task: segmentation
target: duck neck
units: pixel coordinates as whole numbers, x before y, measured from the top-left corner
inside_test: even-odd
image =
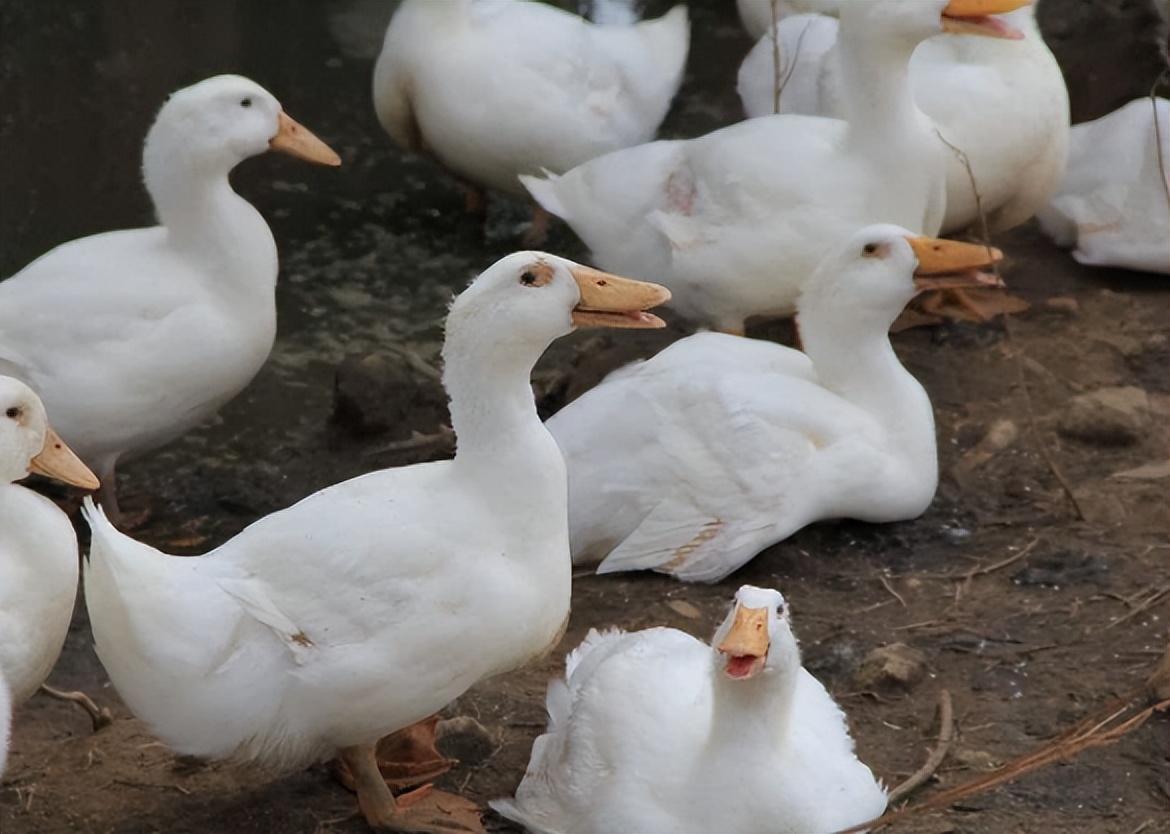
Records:
[[[159,222],[166,229],[168,244],[188,257],[207,265],[206,272],[222,282],[269,300],[277,278],[277,250],[270,229],[258,211],[233,190],[229,181],[230,166],[207,164],[202,165],[169,137],[149,136],[144,151],[143,170],[144,182],[152,198]]]
[[[728,678],[718,663],[714,673],[710,743],[734,751],[759,747],[761,737],[779,741],[788,735],[797,681],[801,667],[798,655],[793,665],[769,662],[765,668],[749,680],[735,680]]]
[[[900,140],[904,142],[908,125],[927,125],[927,120],[915,103],[910,82],[909,63],[917,43],[916,39],[869,32],[863,21],[846,19],[840,26],[837,45],[833,47],[842,80],[844,117],[850,127],[850,136],[860,148],[880,149],[884,147],[898,148]],[[888,137],[889,143],[879,141]]]
[[[803,348],[813,364],[821,385],[867,413],[883,428],[891,440],[913,459],[934,460],[936,455],[933,415],[929,398],[920,384],[903,366],[891,346],[888,333],[892,317],[879,310],[852,305],[846,310],[843,305],[817,301],[814,296],[803,304],[798,319]]]
[[[517,506],[550,508],[549,515],[567,530],[567,474],[559,448],[539,418],[530,381],[531,370],[540,354],[532,355],[532,346],[500,339],[485,350],[483,339],[449,327],[443,350],[444,370],[443,381],[450,398],[450,415],[457,442],[455,463],[468,477],[484,482],[489,503],[497,503],[511,513]]]

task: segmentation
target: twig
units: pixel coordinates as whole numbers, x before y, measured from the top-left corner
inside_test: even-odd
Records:
[[[923,784],[933,775],[947,755],[953,740],[953,708],[950,692],[946,689],[941,689],[939,703],[940,729],[937,744],[922,767],[912,775],[888,793],[888,805],[892,806]]]
[[[886,590],[905,608],[907,605],[903,597],[894,590],[884,575],[879,574],[879,580]]]
[[[945,808],[962,799],[988,791],[1052,763],[1071,758],[1090,748],[1114,743],[1126,734],[1140,726],[1155,712],[1170,709],[1170,699],[1164,700],[1126,717],[1133,708],[1148,701],[1144,682],[1125,698],[1113,701],[1031,752],[1013,760],[996,769],[914,805],[884,814],[880,817],[840,831],[835,834],[852,834],[868,829],[875,830],[910,817]]]
[[[986,567],[977,567],[964,574],[954,575],[950,575],[946,578],[969,580],[977,576],[987,575],[1010,565],[1018,561],[1028,554],[1039,543],[1039,538],[1036,538],[1017,553],[1005,559]]]
[[[1106,626],[1106,629],[1112,628],[1120,624],[1129,620],[1150,607],[1160,599],[1170,593],[1170,586],[1166,586],[1154,592],[1142,602],[1133,608],[1124,615]]]

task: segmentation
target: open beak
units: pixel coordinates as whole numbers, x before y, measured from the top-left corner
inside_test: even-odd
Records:
[[[584,266],[574,265],[569,269],[579,287],[580,303],[572,310],[572,321],[576,326],[587,327],[636,328],[647,329],[662,328],[666,324],[658,317],[645,311],[670,299],[671,294],[668,289],[660,285],[624,278]]]
[[[918,236],[907,238],[919,263],[913,276],[915,286],[918,291],[948,289],[985,288],[1001,288],[1005,285],[997,276],[980,272],[979,268],[988,267],[1002,259],[1002,252],[994,247],[948,240]]]
[[[951,0],[942,12],[942,28],[944,32],[954,34],[969,34],[1003,39],[1018,40],[1024,38],[1024,33],[994,16],[1014,11],[1030,4],[1033,0]]]
[[[43,448],[29,463],[29,472],[52,478],[62,482],[89,490],[96,490],[100,485],[99,480],[51,428],[47,428]]]
[[[282,111],[278,117],[278,132],[269,140],[269,148],[309,162],[335,167],[341,164],[340,158],[330,147],[308,130]]]
[[[746,608],[737,603],[732,626],[716,649],[728,657],[725,672],[730,678],[743,679],[752,677],[762,669],[766,661],[770,643],[768,628],[769,612],[768,608]]]

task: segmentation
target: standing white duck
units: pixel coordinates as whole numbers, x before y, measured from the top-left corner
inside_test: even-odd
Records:
[[[1048,202],[1061,180],[1068,154],[1069,102],[1061,70],[1038,30],[1031,4],[1004,15],[1003,21],[1023,35],[1019,42],[968,35],[929,38],[919,46],[910,62],[910,78],[915,101],[954,150],[947,151],[947,207],[941,231],[947,233],[965,230],[978,222],[980,206],[992,231],[1006,230],[1027,220]],[[777,112],[846,117],[846,43],[839,44],[837,19],[824,15],[800,15],[784,19],[777,25],[779,68],[771,36],[760,39],[740,68],[738,89],[748,116],[757,117]],[[778,102],[775,97],[777,70],[783,82]],[[978,204],[971,180],[978,189]]]
[[[742,333],[747,316],[792,314],[798,294],[823,255],[847,233],[869,223],[893,222],[919,233],[936,234],[945,213],[945,150],[911,96],[907,66],[916,44],[939,32],[974,31],[998,38],[1011,31],[983,12],[1011,9],[1028,0],[881,0],[847,5],[842,20],[843,61],[847,66],[846,120],[784,115],[749,120],[692,140],[657,142],[603,156],[555,178],[520,177],[543,207],[566,220],[589,247],[602,268],[642,275],[671,287],[678,312],[726,332]]]
[[[94,534],[84,588],[98,655],[127,706],[170,746],[188,754],[252,761],[271,768],[291,769],[340,752],[354,777],[363,814],[372,824],[395,830],[442,829],[440,811],[424,803],[398,806],[378,773],[373,748],[379,738],[428,717],[484,677],[507,672],[553,647],[569,614],[571,563],[568,550],[566,479],[563,459],[537,414],[530,382],[531,368],[550,342],[579,326],[662,327],[662,320],[641,311],[670,297],[663,288],[615,277],[544,253],[519,252],[500,259],[454,301],[447,322],[444,379],[458,445],[455,459],[375,472],[317,492],[292,507],[265,517],[202,558],[173,558],[118,532],[90,502],[84,510]]]
[[[566,661],[566,681],[554,680],[548,690],[549,729],[535,741],[528,769],[514,799],[491,803],[497,811],[534,832],[589,834],[638,832],[706,834],[826,834],[877,818],[886,807],[886,793],[867,766],[857,759],[845,716],[824,687],[803,668],[784,599],[778,591],[743,585],[736,594],[733,608],[708,645],[674,628],[653,628],[633,633],[592,631]]]
[[[1050,205],[1039,214],[1040,225],[1059,246],[1074,247],[1072,254],[1079,263],[1170,273],[1170,108],[1170,102],[1163,98],[1138,98],[1104,117],[1071,127],[1071,154],[1065,177]]]
[[[680,4],[661,19],[626,25],[598,25],[543,3],[520,0],[404,0],[391,21],[374,72],[373,97],[378,118],[388,133],[403,147],[428,153],[469,188],[468,208],[482,214],[485,188],[524,195],[518,174],[560,173],[604,153],[652,140],[681,82],[690,40],[686,7]],[[537,211],[527,239],[537,244],[545,233],[549,215]]]
[[[87,489],[97,489],[98,480],[49,427],[43,403],[28,386],[16,379],[0,375],[0,688],[10,689],[11,704],[19,704],[37,691],[52,669],[60,653],[72,616],[78,581],[78,544],[70,519],[48,499],[16,483],[34,472]],[[0,708],[0,736],[6,737],[5,709]]]
[[[278,268],[276,244],[262,216],[230,187],[228,173],[241,161],[271,149],[330,166],[340,164],[335,153],[284,113],[273,95],[248,79],[231,75],[211,78],[174,93],[162,108],[143,145],[143,176],[161,225],[99,234],[60,245],[0,284],[0,372],[22,379],[38,392],[62,436],[95,471],[102,483],[101,500],[113,518],[119,517],[114,471],[118,461],[159,447],[203,422],[247,385],[265,362],[275,337],[276,318],[274,294]]]
[[[995,282],[972,271],[999,258],[999,252],[970,244],[919,237],[899,227],[884,225],[858,230],[821,263],[799,300],[797,319],[806,353],[771,343],[705,332],[681,340],[647,361],[621,369],[547,420],[565,456],[569,474],[571,548],[575,564],[599,564],[598,573],[649,568],[688,581],[718,581],[767,547],[817,520],[846,517],[881,523],[917,517],[929,506],[937,487],[937,454],[932,407],[926,392],[898,360],[889,343],[888,327],[918,290]]]

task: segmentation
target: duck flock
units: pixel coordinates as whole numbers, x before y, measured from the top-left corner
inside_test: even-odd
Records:
[[[465,187],[469,210],[482,213],[487,190],[531,198],[534,216],[522,246],[540,246],[554,217],[566,222],[593,253],[590,266],[527,247],[490,264],[450,305],[442,360],[457,448],[454,459],[376,471],[329,487],[260,520],[203,557],[174,558],[136,540],[115,495],[118,463],[151,452],[204,422],[247,386],[267,360],[276,334],[277,245],[264,218],[228,184],[235,165],[270,150],[331,167],[342,160],[254,81],[224,74],[174,92],[145,138],[141,167],[159,225],[93,235],[58,246],[0,284],[0,765],[3,772],[12,709],[39,689],[60,654],[80,580],[98,657],[126,706],[168,747],[183,754],[253,763],[279,773],[338,756],[354,784],[364,819],[382,831],[481,831],[475,811],[426,784],[395,795],[378,769],[377,742],[398,732],[425,739],[437,712],[484,678],[508,673],[556,648],[568,622],[573,566],[664,572],[684,582],[718,582],[772,544],[819,519],[908,520],[927,510],[939,482],[935,430],[929,396],[891,350],[889,327],[919,292],[926,312],[996,310],[998,249],[938,237],[980,225],[998,232],[1034,217],[1080,261],[1168,273],[1167,101],[1142,101],[1070,131],[1065,85],[1026,0],[738,0],[742,23],[759,41],[740,68],[738,87],[748,119],[691,140],[653,140],[684,75],[690,32],[685,5],[645,22],[625,0],[595,4],[594,22],[529,0],[402,0],[373,71],[373,109],[394,141],[439,163]],[[591,631],[547,690],[548,722],[515,795],[491,806],[534,832],[830,832],[871,821],[886,809],[886,789],[855,756],[844,713],[802,663],[787,603],[779,590],[742,586],[708,644],[671,628]],[[662,303],[700,329],[649,359],[620,369],[542,424],[530,384],[531,369],[552,341],[579,328],[656,329]],[[18,482],[33,472],[91,492],[80,508],[92,540],[79,572],[77,537],[64,511]],[[743,336],[748,317],[797,315],[801,350]]]

